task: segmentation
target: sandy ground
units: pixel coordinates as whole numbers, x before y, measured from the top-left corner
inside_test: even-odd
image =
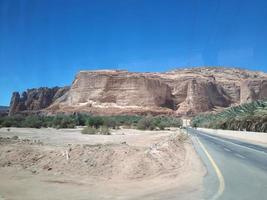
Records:
[[[257,132],[239,131],[226,130],[214,129],[198,128],[198,130],[202,130],[207,132],[208,133],[217,135],[223,137],[240,140],[242,141],[267,147],[267,133]]]
[[[9,131],[3,127],[0,131],[0,199],[12,200],[18,199],[23,200],[60,199],[181,199],[185,200],[202,199],[202,183],[205,170],[189,139],[177,129],[166,131],[143,131],[128,129],[112,130],[112,135],[84,135],[80,133],[80,129],[59,130],[51,129],[39,129],[11,128]]]

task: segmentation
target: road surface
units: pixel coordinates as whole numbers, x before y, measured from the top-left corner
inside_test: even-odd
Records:
[[[199,154],[207,168],[207,174],[204,181],[205,193],[204,199],[233,200],[263,200],[267,199],[267,148],[231,139],[228,139],[206,133],[192,128],[187,128],[188,132],[191,134],[195,148]]]

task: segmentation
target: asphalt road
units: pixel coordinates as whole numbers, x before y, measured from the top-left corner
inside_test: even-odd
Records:
[[[227,139],[209,134],[201,131],[190,128],[187,128],[188,132],[192,135],[193,142],[196,149],[207,168],[207,174],[204,181],[205,191],[204,199],[221,200],[267,200],[267,148],[231,139]]]

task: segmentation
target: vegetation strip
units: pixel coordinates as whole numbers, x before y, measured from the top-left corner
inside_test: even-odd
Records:
[[[43,127],[64,128],[74,128],[77,126],[87,126],[86,130],[83,133],[93,134],[102,131],[107,132],[106,128],[111,128],[115,129],[123,126],[127,128],[136,128],[142,130],[153,130],[158,129],[163,130],[167,127],[181,127],[182,123],[181,119],[175,117],[167,116],[126,116],[94,116],[82,114],[76,114],[74,115],[67,115],[45,116],[34,115],[26,116],[20,116],[22,115],[7,117],[0,117],[0,127],[20,127],[39,128]]]
[[[239,130],[253,131],[258,132],[267,132],[267,101],[256,101],[229,108],[219,113],[215,114],[205,114],[199,115],[193,118],[192,123],[192,127],[199,127],[215,129]]]

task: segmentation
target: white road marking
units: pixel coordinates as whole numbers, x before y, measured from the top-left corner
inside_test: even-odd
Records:
[[[247,158],[242,155],[237,153],[234,153],[235,156],[236,154],[236,156],[241,158],[243,159]]]
[[[231,152],[231,150],[227,148],[224,147],[224,150],[230,152]]]

